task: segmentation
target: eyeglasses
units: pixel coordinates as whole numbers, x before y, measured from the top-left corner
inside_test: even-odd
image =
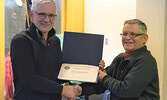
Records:
[[[39,13],[35,11],[34,11],[38,16],[40,19],[45,19],[48,15],[48,17],[50,20],[54,20],[56,16],[57,18],[57,15],[53,14],[40,13]]]
[[[139,34],[135,33],[122,33],[119,35],[123,38],[127,37],[128,34],[131,38],[134,38],[141,35],[146,35],[143,33],[137,33]]]

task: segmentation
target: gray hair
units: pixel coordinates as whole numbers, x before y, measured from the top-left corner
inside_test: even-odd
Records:
[[[35,10],[38,5],[50,2],[55,4],[55,8],[56,6],[55,1],[53,0],[32,0],[32,3],[31,10]]]
[[[147,34],[147,27],[145,23],[138,19],[129,19],[131,20],[127,20],[124,22],[124,26],[126,24],[138,24],[140,28],[140,32],[146,34]]]

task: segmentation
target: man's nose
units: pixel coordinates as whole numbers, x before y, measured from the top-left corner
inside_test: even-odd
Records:
[[[126,37],[126,39],[131,39],[131,38],[130,34],[127,34]]]
[[[47,15],[44,19],[44,21],[50,21],[49,15],[48,17]]]

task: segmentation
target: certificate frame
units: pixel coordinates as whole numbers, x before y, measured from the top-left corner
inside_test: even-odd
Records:
[[[63,63],[60,70],[58,77],[59,79],[66,80],[72,80],[86,82],[96,82],[97,80],[98,72],[97,70],[99,69],[98,64],[99,66],[99,62],[102,58],[103,47],[104,35],[96,34],[85,33],[71,32],[66,32],[64,33],[63,48]],[[72,73],[68,71],[64,70],[64,65],[66,65],[67,64],[71,64],[69,65],[73,73]],[[96,73],[89,76],[85,75],[83,75],[85,69],[87,69],[88,66],[88,70],[89,69],[87,74],[92,73]],[[80,74],[79,72],[77,77],[77,75],[72,76],[69,74],[76,74],[77,71],[80,71]],[[91,80],[88,80],[84,78],[89,78],[87,77],[92,77]],[[80,67],[80,70],[76,70],[76,66]],[[80,76],[81,78],[76,78]],[[79,75],[82,74],[83,76]],[[90,67],[91,66],[93,67]]]

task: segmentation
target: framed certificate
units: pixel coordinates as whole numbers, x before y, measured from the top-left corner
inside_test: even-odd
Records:
[[[70,32],[66,32],[64,33],[63,48],[63,63],[58,77],[59,79],[68,80],[73,80],[85,82],[96,82],[98,73],[97,70],[99,69],[98,65],[100,60],[102,59],[103,43],[104,39],[104,35],[94,34],[82,33]]]

